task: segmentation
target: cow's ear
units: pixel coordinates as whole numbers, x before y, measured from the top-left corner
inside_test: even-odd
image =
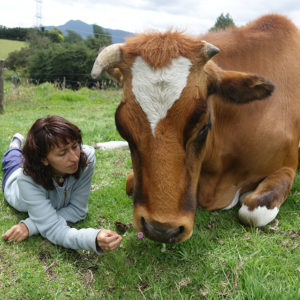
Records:
[[[274,85],[268,80],[266,78],[251,74],[241,72],[231,71],[224,71],[218,67],[214,67],[208,71],[208,76],[209,80],[208,91],[209,94],[217,94],[221,95],[223,99],[230,102],[239,103],[246,103],[250,102],[254,100],[258,100],[263,99],[271,95],[274,89]]]
[[[113,78],[117,80],[118,82],[122,83],[123,81],[123,76],[119,68],[109,68],[111,69],[107,69],[106,72],[109,75]]]

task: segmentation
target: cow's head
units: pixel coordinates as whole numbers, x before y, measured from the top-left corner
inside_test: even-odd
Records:
[[[209,137],[211,124],[207,101],[210,94],[219,94],[227,102],[244,103],[269,96],[273,89],[273,84],[260,77],[244,73],[222,70],[210,60],[220,50],[205,41],[194,39],[178,32],[143,34],[129,39],[126,43],[111,45],[99,53],[92,70],[92,77],[97,78],[103,70],[118,68],[123,88],[124,94],[115,116],[117,128],[124,139],[128,141],[131,153],[134,175],[129,176],[127,182],[127,190],[133,193],[134,205],[133,225],[138,231],[142,231],[151,239],[163,242],[182,242],[192,235],[197,198],[197,191],[201,167],[206,150],[206,144]]]

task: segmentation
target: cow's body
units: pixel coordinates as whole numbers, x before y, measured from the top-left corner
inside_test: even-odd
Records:
[[[116,113],[116,125],[122,136],[129,142],[132,158],[134,173],[129,176],[127,182],[127,192],[134,195],[134,227],[153,239],[165,242],[183,241],[191,237],[196,204],[210,210],[234,207],[243,193],[243,203],[238,215],[244,223],[257,226],[263,226],[275,218],[292,185],[298,164],[298,150],[300,127],[300,38],[298,30],[289,20],[277,15],[268,15],[243,28],[217,33],[210,33],[198,40],[176,33],[148,34],[129,39],[124,45],[116,46],[109,56],[100,54],[96,61],[92,73],[95,78],[104,68],[119,67],[125,95]],[[268,97],[274,87],[262,77],[269,78],[275,85],[273,96],[261,101],[252,101]],[[221,50],[212,63],[210,59],[218,52],[211,44],[202,43],[202,39],[217,46]],[[263,77],[243,73],[222,71],[231,70],[256,74]]]
[[[282,203],[285,199],[291,186],[298,163],[298,149],[300,130],[300,41],[299,32],[296,27],[284,18],[277,16],[267,16],[241,29],[208,34],[202,38],[221,49],[220,53],[214,58],[217,64],[224,69],[255,73],[270,79],[276,85],[273,95],[265,101],[256,101],[240,106],[233,106],[216,99],[211,99],[210,106],[214,126],[207,141],[207,147],[212,147],[204,159],[199,184],[199,205],[211,210],[225,207],[231,203],[238,192],[243,193],[256,188],[258,183],[267,179],[272,191],[282,188],[281,198],[276,201]],[[278,179],[270,178],[276,172],[282,172]],[[270,201],[273,196],[269,193],[269,200],[264,197],[263,201]],[[267,204],[274,209],[274,202]],[[289,173],[286,179],[285,173]]]

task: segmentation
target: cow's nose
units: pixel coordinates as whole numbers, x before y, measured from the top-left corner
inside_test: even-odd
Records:
[[[177,242],[180,238],[181,235],[184,231],[184,226],[180,226],[176,228],[174,228],[167,224],[154,221],[147,223],[146,222],[144,218],[145,217],[141,217],[141,223],[143,230],[144,234],[150,239],[164,243],[172,243]]]

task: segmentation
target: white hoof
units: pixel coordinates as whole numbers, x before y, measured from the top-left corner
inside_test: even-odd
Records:
[[[276,206],[272,209],[268,209],[268,208],[264,206],[260,206],[251,211],[249,210],[247,206],[243,204],[240,209],[239,212],[239,217],[242,222],[247,225],[258,227],[261,227],[266,225],[275,219],[276,215],[278,214],[279,210]]]

